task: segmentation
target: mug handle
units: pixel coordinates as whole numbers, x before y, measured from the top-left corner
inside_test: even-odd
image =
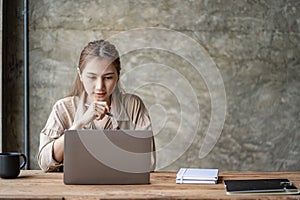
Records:
[[[21,152],[20,156],[23,157],[23,162],[20,166],[20,170],[21,169],[25,166],[27,161],[26,156],[22,153]]]

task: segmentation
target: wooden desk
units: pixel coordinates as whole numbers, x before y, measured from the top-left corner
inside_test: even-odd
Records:
[[[300,172],[219,172],[219,183],[214,185],[186,184],[176,184],[175,182],[176,172],[156,172],[151,174],[151,184],[147,185],[63,185],[63,173],[44,173],[38,170],[26,170],[21,172],[20,176],[16,179],[0,179],[0,199],[35,199],[33,198],[42,199],[300,199],[300,195],[272,196],[232,196],[226,195],[225,189],[223,183],[223,179],[242,179],[265,178],[289,178],[299,189],[300,185]]]

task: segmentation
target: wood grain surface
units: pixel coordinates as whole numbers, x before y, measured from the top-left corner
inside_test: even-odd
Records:
[[[252,195],[226,195],[225,187],[222,180],[246,179],[269,178],[289,178],[299,189],[300,185],[300,172],[220,172],[218,184],[209,185],[199,184],[176,184],[175,182],[176,172],[157,172],[151,173],[151,184],[147,185],[65,185],[63,182],[63,173],[45,173],[39,170],[23,170],[17,179],[0,179],[0,199],[300,199],[300,195],[266,195],[262,196]]]

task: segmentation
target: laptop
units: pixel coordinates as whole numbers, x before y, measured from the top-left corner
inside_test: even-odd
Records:
[[[64,138],[64,183],[68,185],[72,184],[150,184],[151,159],[151,152],[152,132],[143,130],[66,130]]]

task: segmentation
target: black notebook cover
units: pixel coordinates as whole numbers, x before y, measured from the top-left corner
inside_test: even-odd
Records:
[[[256,179],[254,180],[224,180],[224,183],[226,188],[227,194],[249,194],[253,193],[280,194],[299,194],[299,192],[298,188],[293,185],[288,179]]]

